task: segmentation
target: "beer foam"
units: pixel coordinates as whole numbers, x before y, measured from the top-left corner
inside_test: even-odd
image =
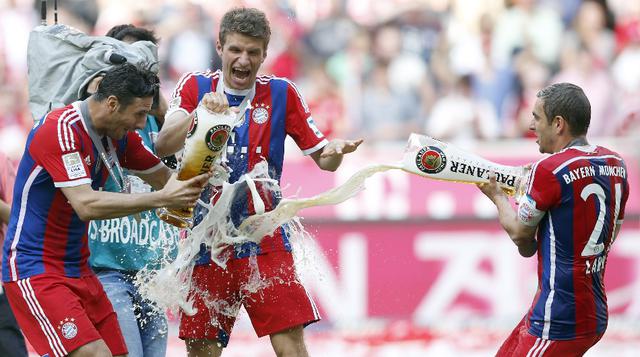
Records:
[[[255,166],[253,170],[242,177],[235,183],[224,182],[215,204],[211,205],[200,201],[198,204],[206,206],[208,212],[200,224],[192,229],[183,231],[186,237],[179,242],[177,258],[156,271],[144,270],[138,274],[136,283],[144,297],[156,302],[160,309],[168,309],[174,312],[181,308],[188,316],[197,313],[188,297],[192,286],[191,275],[202,243],[211,251],[212,261],[224,269],[231,254],[227,247],[248,242],[259,243],[264,236],[269,235],[278,227],[284,226],[294,247],[294,255],[297,261],[306,260],[300,244],[295,243],[299,240],[312,237],[304,228],[297,214],[302,209],[317,206],[339,204],[354,196],[364,189],[365,180],[376,173],[394,169],[401,169],[400,165],[381,164],[369,166],[357,172],[341,185],[325,192],[309,198],[283,198],[273,211],[249,216],[237,228],[230,218],[231,207],[239,195],[246,195],[246,189],[258,182],[264,194],[268,195],[281,192],[278,182],[269,176],[267,163],[263,161]],[[254,293],[272,284],[290,284],[280,279],[262,280],[255,257],[250,257],[251,274],[248,283],[241,287],[243,292]],[[195,291],[206,299],[206,307],[224,315],[234,316],[237,312],[240,306],[229,306],[225,303],[208,299],[205,292]],[[260,213],[260,207],[254,210]]]
[[[212,262],[225,269],[232,252],[227,247],[249,242],[260,243],[263,237],[272,234],[276,228],[282,226],[286,231],[292,244],[296,264],[313,265],[314,257],[306,255],[304,241],[313,238],[305,229],[297,215],[300,210],[316,206],[339,204],[354,196],[364,189],[365,180],[376,173],[396,169],[430,178],[469,183],[487,182],[486,174],[489,170],[514,178],[501,183],[512,191],[517,191],[517,186],[522,180],[523,168],[499,165],[434,139],[413,134],[410,139],[402,161],[396,164],[375,164],[359,170],[340,186],[309,198],[283,198],[273,210],[264,213],[264,203],[257,194],[259,188],[263,197],[272,197],[282,192],[278,182],[269,176],[267,163],[263,161],[234,183],[223,181],[226,177],[219,172],[215,183],[221,183],[222,189],[218,191],[215,204],[199,201],[208,211],[201,223],[192,229],[183,230],[185,238],[179,241],[177,258],[156,271],[144,270],[138,274],[136,283],[145,298],[155,301],[160,309],[168,309],[174,312],[181,308],[188,316],[197,312],[189,298],[192,287],[191,275],[202,243],[210,250]],[[256,256],[248,257],[251,273],[248,282],[241,288],[241,292],[254,294],[273,284],[291,284],[278,278],[267,280],[261,279]],[[255,214],[248,217],[237,226],[231,221],[230,212],[238,197],[246,197],[248,190],[253,198]],[[232,306],[225,302],[211,299],[205,291],[194,291],[203,297],[207,308],[222,315],[235,316],[240,308],[239,304]],[[461,170],[451,171],[452,166]]]

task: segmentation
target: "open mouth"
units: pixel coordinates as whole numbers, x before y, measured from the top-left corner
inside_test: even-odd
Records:
[[[232,73],[233,77],[238,78],[236,79],[244,80],[248,78],[250,74],[250,70],[246,69],[242,69],[232,68]]]

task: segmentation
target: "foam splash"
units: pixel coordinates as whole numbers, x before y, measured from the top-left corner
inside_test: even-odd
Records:
[[[398,165],[372,165],[357,172],[348,179],[344,184],[323,193],[309,198],[297,199],[283,199],[274,210],[263,214],[250,216],[241,224],[238,230],[241,235],[248,238],[253,241],[271,233],[274,229],[292,219],[302,209],[316,206],[331,205],[335,205],[341,203],[354,196],[364,189],[364,181],[373,174],[391,169],[397,169],[402,168]]]
[[[224,182],[214,205],[199,200],[198,204],[207,208],[208,212],[200,224],[190,230],[184,230],[185,238],[179,242],[177,259],[156,271],[146,270],[138,273],[137,284],[142,295],[155,302],[161,308],[176,312],[181,308],[188,316],[197,313],[188,296],[192,288],[191,275],[202,243],[210,249],[212,260],[224,269],[230,256],[229,246],[250,242],[259,243],[263,237],[271,234],[277,227],[284,226],[292,242],[310,235],[305,230],[297,214],[302,209],[317,206],[339,204],[354,196],[364,189],[364,183],[367,178],[379,172],[402,168],[401,164],[380,164],[369,166],[357,172],[341,185],[325,192],[309,198],[283,198],[273,211],[251,215],[237,227],[231,222],[230,215],[232,205],[240,195],[245,195],[248,188],[252,193],[256,192],[255,184],[259,183],[265,197],[281,191],[278,183],[269,176],[267,162],[261,162],[250,172],[243,176],[235,183]],[[251,260],[252,274],[248,282],[242,287],[243,291],[256,292],[271,284],[289,282],[264,281],[260,276],[255,256]],[[235,316],[240,306],[224,306],[221,302],[206,298],[205,292],[195,291],[205,297],[207,307],[225,315]],[[255,212],[264,212],[264,203],[252,194]]]

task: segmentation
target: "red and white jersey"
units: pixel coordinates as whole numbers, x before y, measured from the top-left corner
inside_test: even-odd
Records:
[[[234,129],[227,144],[227,161],[231,170],[230,183],[234,183],[244,174],[252,170],[257,163],[266,160],[268,164],[270,177],[280,182],[284,157],[285,137],[291,136],[304,154],[308,155],[323,148],[328,142],[316,126],[307,105],[294,84],[287,79],[271,76],[258,76],[255,85],[255,94],[251,102],[251,109],[246,111],[243,125]],[[193,72],[185,74],[178,83],[173,95],[167,117],[174,111],[180,110],[188,114],[192,112],[206,93],[215,92],[221,75],[221,71],[209,72]],[[271,236],[265,238],[257,248],[252,242],[236,247],[236,256],[240,257],[272,251],[291,249],[285,228],[281,227]],[[248,192],[246,197],[233,205],[231,215],[234,224],[240,224],[243,219],[255,213],[250,195]],[[231,106],[239,106],[247,93],[225,89],[225,93]],[[268,211],[276,207],[281,198],[279,192],[270,196],[261,191],[261,196]],[[195,222],[199,219],[196,211]]]
[[[13,281],[44,273],[75,277],[87,275],[92,272],[87,263],[89,255],[87,240],[88,222],[81,221],[60,188],[90,184],[94,190],[100,189],[106,180],[108,173],[88,133],[85,121],[79,109],[79,101],[65,107],[50,112],[33,128],[28,137],[24,154],[18,168],[14,189],[13,206],[3,252],[3,281]],[[140,137],[134,132],[128,132],[121,140],[103,139],[112,141],[120,163],[134,172],[149,173],[162,167],[160,160],[144,146]]]
[[[529,332],[541,338],[555,340],[568,340],[602,333],[606,330],[608,316],[606,295],[603,281],[607,255],[613,242],[615,229],[622,224],[629,191],[626,166],[622,158],[616,153],[599,146],[578,146],[565,149],[544,159],[533,165],[526,194],[518,210],[519,219],[525,224],[538,227],[538,291],[528,315]]]

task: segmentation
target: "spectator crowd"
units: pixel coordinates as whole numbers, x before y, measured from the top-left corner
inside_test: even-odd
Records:
[[[523,138],[531,135],[528,128],[536,92],[550,82],[573,82],[584,89],[592,104],[591,137],[631,136],[640,125],[640,1],[614,0],[306,0],[249,0],[239,1],[153,0],[132,2],[124,0],[58,0],[58,20],[91,35],[103,34],[115,24],[128,23],[153,29],[159,37],[162,89],[168,98],[181,74],[202,68],[219,69],[221,60],[216,55],[217,23],[224,11],[235,6],[251,6],[263,9],[272,23],[273,33],[263,72],[292,79],[299,84],[320,129],[330,137],[364,137],[370,143],[406,140],[410,132],[420,132],[464,146],[482,140]],[[3,151],[14,158],[20,158],[24,137],[34,122],[28,107],[27,69],[27,46],[30,30],[39,24],[40,0],[0,0],[0,141]],[[53,13],[50,9],[48,23],[53,24]]]

